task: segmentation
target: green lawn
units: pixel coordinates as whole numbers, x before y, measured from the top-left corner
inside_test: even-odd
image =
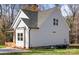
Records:
[[[4,45],[0,45],[0,48],[4,48],[6,46]]]
[[[78,55],[79,53],[79,49],[74,48],[72,49],[32,49],[31,48],[32,52],[22,53],[7,53],[7,55]]]
[[[10,53],[0,54],[1,55],[78,55],[79,53],[79,48],[70,48],[68,49],[31,49],[30,48],[31,52],[21,53]],[[0,48],[4,48],[5,46],[4,45],[0,45]]]
[[[79,49],[32,49],[32,52],[28,53],[21,53],[25,55],[26,54],[32,54],[36,55],[38,54],[41,55],[39,54],[44,55],[65,55],[63,54],[67,55],[74,54],[79,54]]]

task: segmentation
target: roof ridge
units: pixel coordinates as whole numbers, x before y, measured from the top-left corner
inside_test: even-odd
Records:
[[[22,18],[20,19],[24,19],[24,20],[28,18]]]
[[[37,12],[39,11],[35,11],[26,9],[20,9],[23,11],[33,12]]]

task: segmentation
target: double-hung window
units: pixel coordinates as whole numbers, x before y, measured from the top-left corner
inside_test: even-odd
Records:
[[[23,33],[18,33],[18,41],[22,41],[23,39]]]
[[[59,26],[58,25],[58,19],[55,19],[54,17],[53,21],[53,25]]]

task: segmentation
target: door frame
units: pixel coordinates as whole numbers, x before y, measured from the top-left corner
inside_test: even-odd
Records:
[[[23,35],[23,48],[26,48],[26,41],[25,38],[26,40],[25,36],[26,32],[25,33],[26,28],[24,27],[18,27],[17,30],[22,30],[23,32],[22,31]],[[16,32],[16,34],[18,33],[22,33],[20,32]],[[18,38],[17,40],[18,36],[17,36],[16,40],[18,41]],[[21,42],[21,41],[20,40],[20,42]],[[17,43],[17,42],[16,41],[16,43]],[[21,47],[22,47],[22,46],[21,45]]]

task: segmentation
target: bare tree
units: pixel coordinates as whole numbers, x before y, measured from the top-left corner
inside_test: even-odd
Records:
[[[0,3],[0,18],[2,15],[2,5]]]
[[[71,15],[67,15],[67,21],[69,24],[71,30],[70,33],[70,43],[74,43],[77,44],[78,42],[78,35],[77,31],[78,27],[77,29],[77,24],[79,12],[78,13],[79,9],[79,5],[75,4],[70,4],[72,5],[68,5],[68,6],[70,9],[72,13]],[[67,14],[67,11],[66,12]]]
[[[14,19],[14,14],[15,4],[12,4],[11,7],[11,23],[10,21],[11,25]]]
[[[14,19],[14,11],[15,5],[6,4],[4,5],[0,5],[1,17],[1,26],[0,27],[1,31],[5,37],[6,40],[6,31],[8,30],[12,23]]]

